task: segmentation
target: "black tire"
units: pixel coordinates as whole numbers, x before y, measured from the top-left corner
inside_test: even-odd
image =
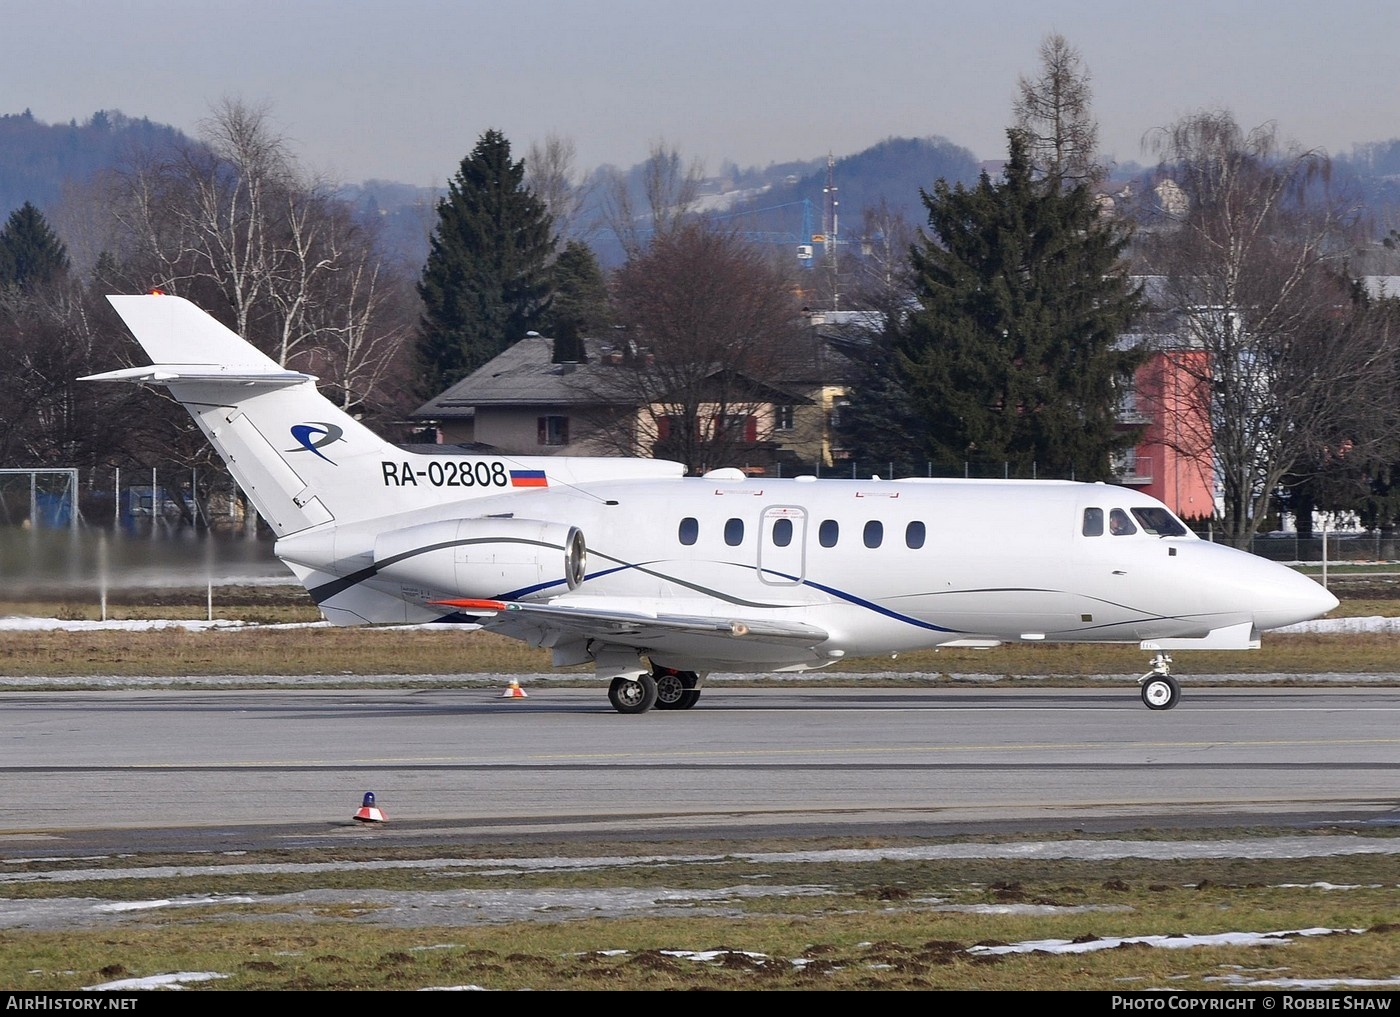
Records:
[[[657,701],[657,684],[650,674],[642,674],[635,677],[621,676],[614,678],[611,683],[608,695],[615,710],[622,714],[638,714],[648,712]]]
[[[699,678],[694,672],[682,672],[659,668],[652,673],[657,687],[657,699],[655,705],[657,709],[675,710],[688,709],[693,706],[699,697],[699,692],[695,687]]]
[[[1180,686],[1171,675],[1156,675],[1143,682],[1141,694],[1143,702],[1149,709],[1159,711],[1173,709],[1180,699]]]

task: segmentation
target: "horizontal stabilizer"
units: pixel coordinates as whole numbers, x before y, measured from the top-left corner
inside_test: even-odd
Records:
[[[158,364],[119,370],[83,377],[79,381],[125,381],[140,384],[167,385],[187,382],[236,384],[242,386],[284,386],[316,381],[314,376],[282,369],[252,370],[245,367],[221,368],[208,365],[181,365]]]

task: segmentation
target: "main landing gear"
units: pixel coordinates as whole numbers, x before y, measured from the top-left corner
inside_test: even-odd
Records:
[[[1143,703],[1151,710],[1169,710],[1176,706],[1180,698],[1180,685],[1170,673],[1171,657],[1159,652],[1150,660],[1151,670],[1139,679]]]
[[[658,703],[658,690],[656,681],[650,673],[643,673],[636,675],[624,675],[612,678],[608,694],[610,702],[618,713],[627,714],[638,714],[646,712]]]
[[[700,675],[695,672],[682,671],[658,665],[647,665],[633,652],[602,648],[596,655],[600,677],[611,675],[608,694],[613,708],[621,714],[642,714],[653,708],[668,710],[683,710],[693,708],[700,696]]]
[[[666,667],[654,666],[652,673],[657,689],[657,696],[655,704],[657,709],[683,710],[693,708],[700,696],[700,690],[696,687],[698,683],[698,675],[693,672],[685,672]]]
[[[700,696],[698,674],[655,666],[650,673],[620,675],[611,680],[608,698],[616,711],[625,714],[641,714],[653,708],[668,710],[683,710],[693,708]]]

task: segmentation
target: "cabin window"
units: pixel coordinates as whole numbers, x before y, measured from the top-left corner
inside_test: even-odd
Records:
[[[1115,508],[1110,511],[1109,524],[1110,532],[1114,535],[1130,535],[1137,533],[1137,528],[1126,512],[1119,508]]]
[[[1092,507],[1084,509],[1082,530],[1083,536],[1101,536],[1104,531],[1104,517],[1102,508]]]
[[[1146,533],[1157,536],[1184,536],[1188,532],[1185,526],[1165,508],[1147,507],[1145,508],[1133,508],[1131,512]]]
[[[823,520],[819,527],[818,535],[820,546],[828,548],[836,546],[839,536],[839,526],[836,520]]]
[[[790,519],[783,518],[774,521],[772,532],[772,543],[778,547],[787,547],[791,543],[793,535],[793,525]]]
[[[569,420],[567,416],[550,415],[537,417],[537,444],[548,446],[562,446],[568,444]]]
[[[919,549],[924,545],[926,538],[926,525],[921,521],[912,521],[906,525],[905,540],[906,546],[911,549]]]
[[[790,404],[780,404],[774,406],[774,431],[792,431],[794,427],[794,407]]]
[[[744,535],[744,524],[742,520],[737,518],[732,518],[726,521],[724,529],[724,538],[727,545],[732,546],[737,546],[742,543]]]
[[[678,534],[679,542],[683,545],[689,546],[695,544],[698,538],[698,520],[692,517],[686,517],[680,521]]]
[[[872,549],[877,548],[881,545],[883,538],[883,524],[877,520],[871,520],[865,524],[863,532],[863,540],[866,547]]]

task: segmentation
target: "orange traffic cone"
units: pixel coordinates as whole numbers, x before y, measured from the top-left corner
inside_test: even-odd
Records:
[[[366,792],[363,797],[361,808],[353,816],[354,820],[365,823],[384,822],[386,818],[375,803],[375,796],[373,792]]]
[[[512,677],[501,698],[516,699],[520,699],[527,698],[527,695],[521,687],[517,678]]]

